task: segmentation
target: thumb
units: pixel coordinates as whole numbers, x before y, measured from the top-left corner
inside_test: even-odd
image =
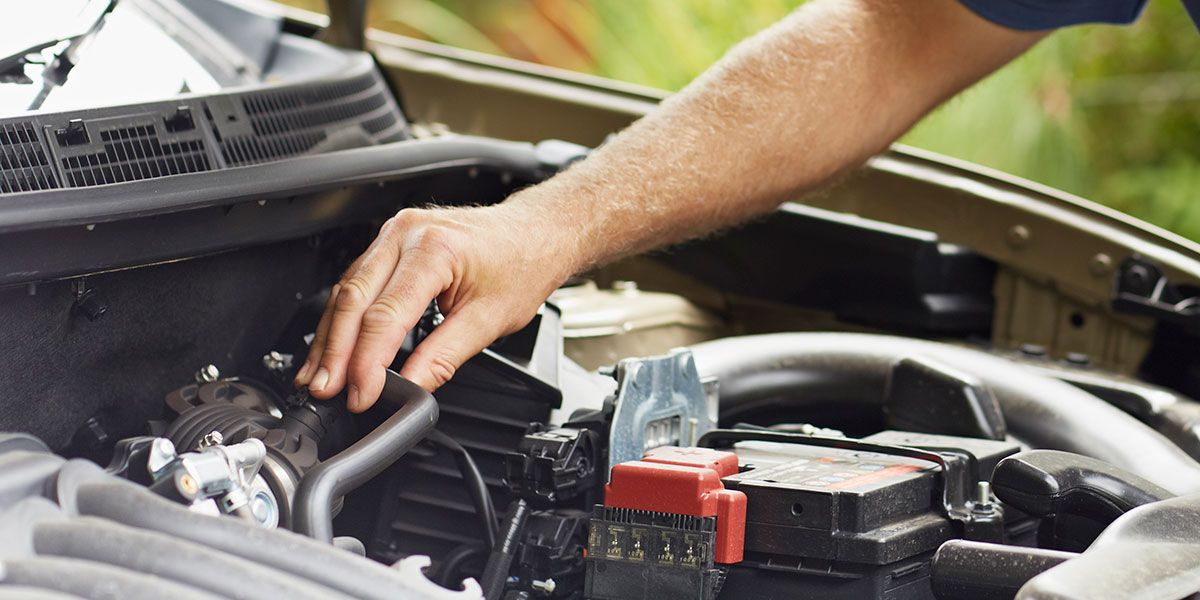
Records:
[[[504,333],[497,325],[495,315],[481,308],[477,302],[463,306],[450,315],[419,344],[408,358],[400,371],[401,375],[431,392],[447,382],[462,364],[480,352]]]

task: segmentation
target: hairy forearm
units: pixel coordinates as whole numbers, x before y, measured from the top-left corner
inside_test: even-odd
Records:
[[[707,73],[571,169],[508,200],[514,207],[537,211],[559,235],[555,250],[567,253],[573,270],[581,270],[614,258],[685,240],[753,217],[823,185],[886,147],[941,101],[1013,58],[1041,36],[1006,30],[982,21],[952,0],[816,0],[733,50]]]
[[[528,323],[546,297],[571,274],[617,257],[680,241],[750,218],[819,186],[883,148],[937,103],[1010,59],[1036,41],[1040,35],[1006,30],[983,21],[952,0],[815,0],[780,23],[739,46],[702,77],[574,167],[495,206],[460,209],[407,209],[394,216],[335,287],[296,382],[318,398],[329,398],[345,387],[351,410],[363,411],[376,400],[402,341],[435,297],[446,319],[406,359],[401,373],[431,391],[450,379],[457,367],[499,337]]]

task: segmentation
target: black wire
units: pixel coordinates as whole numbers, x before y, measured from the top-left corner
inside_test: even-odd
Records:
[[[437,575],[438,583],[444,587],[451,589],[459,589],[462,580],[455,581],[455,577],[465,562],[477,556],[486,554],[487,550],[477,543],[472,542],[458,546],[448,552],[442,560],[438,568]]]
[[[461,444],[440,430],[433,430],[427,439],[451,453],[462,476],[475,509],[482,523],[485,549],[490,552],[496,545],[498,521],[492,499],[482,475],[472,457]]]
[[[518,499],[509,504],[499,545],[492,549],[480,579],[480,583],[486,600],[500,600],[504,594],[505,588],[514,558],[522,537],[529,512],[529,505],[525,499]]]

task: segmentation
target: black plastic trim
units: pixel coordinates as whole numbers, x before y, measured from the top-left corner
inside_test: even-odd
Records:
[[[0,233],[5,233],[75,225],[88,225],[118,220],[291,196],[476,166],[508,171],[516,179],[538,180],[544,175],[533,145],[464,136],[430,140],[412,140],[315,156],[306,156],[260,165],[92,187],[16,193],[0,198]]]

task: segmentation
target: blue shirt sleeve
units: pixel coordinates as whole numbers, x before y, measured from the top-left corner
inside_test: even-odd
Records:
[[[1136,20],[1146,5],[1146,0],[959,0],[968,8],[982,17],[997,24],[1014,29],[1029,31],[1054,29],[1076,24],[1095,23],[1129,24]]]

